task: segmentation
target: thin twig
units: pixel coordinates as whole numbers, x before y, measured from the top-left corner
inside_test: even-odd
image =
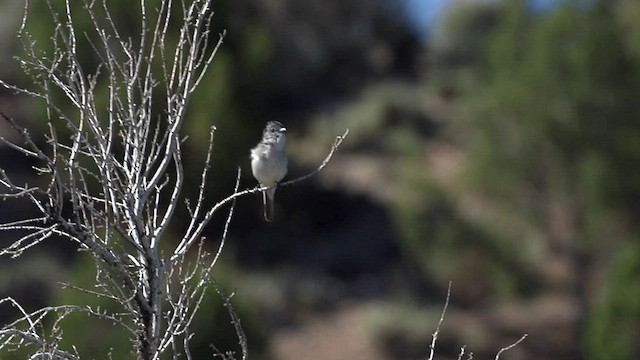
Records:
[[[281,183],[277,184],[278,187],[284,187],[292,185],[296,183],[307,179],[313,176],[319,172],[325,167],[326,167],[329,162],[339,147],[349,134],[349,129],[346,129],[344,133],[336,137],[333,143],[330,151],[321,164],[318,168],[312,172],[298,178]],[[268,188],[260,188],[260,190],[265,189],[269,189]]]
[[[217,211],[228,203],[235,200],[240,197],[249,194],[256,193],[268,190],[271,187],[263,187],[258,186],[243,190],[239,192],[235,192],[231,195],[215,204],[204,216],[204,218],[199,222],[197,227],[190,233],[186,234],[182,241],[177,246],[171,258],[173,262],[180,256],[184,255],[187,251],[198,239],[213,216]],[[319,167],[310,173],[289,181],[276,185],[277,186],[288,186],[307,179],[321,171],[331,160],[335,153],[350,132],[348,128],[343,134],[336,137],[329,153],[325,158]]]
[[[448,285],[447,294],[444,306],[439,320],[435,331],[432,336],[432,341],[430,345],[430,354],[428,360],[433,360],[435,352],[435,348],[437,339],[440,331],[441,324],[443,323],[446,312],[449,304],[451,291],[452,282],[450,281]]]
[[[500,349],[496,355],[495,360],[498,360],[500,356],[503,352],[513,348],[522,342],[528,335],[529,334],[524,334],[520,339],[513,343],[507,346]]]
[[[462,360],[463,356],[464,356],[466,348],[466,346],[462,346],[460,349],[460,352],[458,356],[458,360]]]
[[[241,350],[242,354],[242,360],[246,360],[248,357],[248,344],[247,339],[241,324],[240,320],[233,307],[231,303],[231,298],[235,295],[232,292],[229,296],[225,296],[220,288],[215,284],[215,288],[218,293],[224,300],[224,306],[227,310],[231,318],[231,322],[233,325],[236,332]]]

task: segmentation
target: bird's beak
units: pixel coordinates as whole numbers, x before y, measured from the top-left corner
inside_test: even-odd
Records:
[[[284,127],[280,129],[279,132],[286,132],[287,131],[286,128],[284,128]]]

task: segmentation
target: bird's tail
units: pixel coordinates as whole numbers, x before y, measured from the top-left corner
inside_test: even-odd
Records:
[[[276,188],[275,186],[263,192],[263,203],[264,207],[263,211],[265,220],[268,222],[272,222],[274,217],[275,211],[275,194]]]

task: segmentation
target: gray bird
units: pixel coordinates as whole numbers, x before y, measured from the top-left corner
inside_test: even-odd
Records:
[[[277,183],[283,179],[287,172],[288,161],[285,149],[286,143],[286,128],[279,122],[275,121],[271,121],[266,124],[261,140],[251,151],[251,166],[253,174],[262,187],[271,187],[263,192],[263,196],[264,214],[265,220],[271,222],[274,214],[274,200]]]

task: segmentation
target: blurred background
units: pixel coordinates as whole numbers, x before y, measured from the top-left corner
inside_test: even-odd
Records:
[[[452,281],[451,300],[436,347],[437,359],[456,359],[462,345],[477,358],[493,358],[498,350],[528,333],[528,338],[501,359],[638,359],[640,355],[640,45],[640,2],[633,0],[538,1],[460,0],[215,0],[214,32],[228,31],[225,42],[192,102],[185,130],[189,196],[194,197],[207,145],[208,127],[217,125],[210,204],[232,192],[237,165],[243,169],[242,186],[254,186],[248,159],[249,149],[257,143],[266,120],[280,120],[289,130],[290,179],[308,173],[320,164],[335,137],[350,128],[350,135],[328,167],[313,179],[278,191],[277,223],[264,223],[259,195],[239,200],[222,260],[213,276],[228,292],[235,291],[234,302],[248,336],[251,359],[282,360],[349,359],[354,360],[425,359],[446,297],[447,284]],[[12,295],[28,308],[65,302],[112,306],[62,287],[57,283],[93,284],[93,261],[66,242],[52,241],[17,259],[0,259],[0,297]],[[108,325],[80,316],[65,321],[64,337],[88,358],[131,358],[130,343]],[[213,292],[199,315],[193,342],[195,358],[207,358],[211,345],[237,351],[237,341],[219,296]],[[16,36],[23,7],[21,1],[0,1],[0,79],[28,87],[15,56],[22,54]],[[44,105],[1,89],[0,108],[25,123],[33,132],[44,131]],[[50,16],[44,3],[34,5],[28,29],[45,49],[51,37]],[[26,182],[33,173],[24,159],[7,147],[0,147],[0,166]],[[120,27],[135,29],[137,3],[109,2]],[[0,205],[1,221],[28,216],[29,207]],[[207,237],[211,250],[218,248],[223,217],[210,224]],[[16,315],[4,307],[0,315],[3,323]],[[86,48],[81,57],[91,70],[91,52]],[[176,223],[176,232],[188,217],[184,211]],[[2,137],[12,134],[5,124],[0,125]],[[14,354],[0,354],[1,359],[21,358]]]

